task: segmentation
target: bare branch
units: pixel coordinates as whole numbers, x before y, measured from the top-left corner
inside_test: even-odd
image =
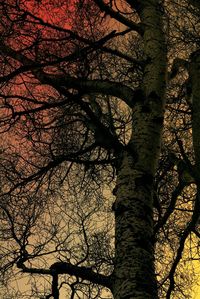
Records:
[[[129,107],[133,107],[134,105],[133,99],[135,94],[134,90],[133,90],[129,87],[120,83],[107,80],[91,80],[83,79],[67,76],[60,76],[47,74],[43,72],[38,72],[39,77],[42,79],[42,78],[48,82],[53,82],[50,84],[54,84],[57,86],[61,86],[69,88],[74,88],[79,90],[84,94],[97,93],[114,96],[118,98],[121,98]]]
[[[175,285],[175,281],[174,276],[178,265],[182,257],[183,252],[185,243],[187,238],[192,231],[196,229],[195,228],[197,222],[199,218],[200,204],[200,196],[199,189],[197,192],[194,209],[192,217],[190,223],[189,221],[184,231],[182,232],[180,240],[179,245],[177,252],[176,257],[173,263],[168,277],[170,282],[168,290],[166,295],[166,299],[170,299],[171,298],[171,294],[174,289]]]
[[[72,263],[60,262],[56,262],[58,263],[54,263],[50,268],[53,272],[54,271],[59,274],[67,274],[77,276],[85,280],[88,280],[92,282],[92,283],[99,284],[108,288],[111,289],[111,276],[105,276],[105,275],[94,272],[91,268],[77,266],[70,264]]]
[[[14,50],[10,47],[1,42],[0,52],[4,54],[9,56],[15,59],[24,65],[23,69],[27,71],[29,69],[36,77],[41,83],[48,84],[52,86],[57,89],[59,87],[75,88],[87,94],[92,93],[100,93],[113,96],[120,98],[125,101],[128,106],[132,107],[134,106],[133,99],[134,95],[134,91],[129,87],[120,83],[106,80],[105,81],[101,80],[89,80],[71,77],[66,75],[66,76],[55,75],[47,74],[39,68],[44,65],[35,64],[32,60],[28,58],[24,55]],[[15,71],[13,76],[19,73],[18,71]]]
[[[193,6],[200,11],[200,4],[199,0],[188,0],[188,3]]]
[[[102,11],[109,15],[110,15],[110,17],[115,19],[126,26],[133,30],[137,32],[141,35],[143,35],[143,30],[141,24],[138,24],[126,18],[121,14],[118,12],[113,10],[111,7],[104,3],[104,1],[100,0],[95,0],[95,2],[99,7],[101,10]]]
[[[175,78],[180,70],[180,68],[184,68],[184,69],[188,70],[188,61],[185,60],[178,57],[176,58],[175,58],[172,65],[171,72],[169,74],[169,78],[170,80]]]
[[[99,284],[110,289],[111,289],[112,285],[111,284],[111,276],[106,276],[102,274],[94,272],[91,268],[72,265],[71,263],[61,262],[57,262],[53,264],[50,268],[50,269],[31,268],[27,268],[23,263],[18,262],[17,266],[25,273],[38,274],[49,275],[53,276],[61,274],[66,274],[75,276],[91,282],[95,284]]]

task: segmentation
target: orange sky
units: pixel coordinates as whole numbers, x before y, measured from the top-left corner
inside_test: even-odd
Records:
[[[69,1],[63,0],[45,0],[41,1],[27,0],[29,1],[24,1],[24,8],[28,9],[30,12],[36,15],[46,21],[50,23],[55,24],[64,28],[69,29],[73,25],[70,19],[70,15],[72,15],[74,11],[73,6],[73,0]],[[197,287],[194,294],[193,299],[200,299],[200,287]],[[61,299],[65,299],[64,295],[59,298]]]

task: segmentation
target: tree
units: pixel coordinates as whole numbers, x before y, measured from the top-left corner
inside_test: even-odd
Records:
[[[69,298],[103,298],[106,288],[115,299],[144,298],[190,298],[192,279],[186,274],[187,260],[198,259],[199,218],[200,204],[199,194],[200,170],[199,122],[200,114],[199,65],[200,61],[198,24],[200,9],[198,1],[146,0],[105,2],[101,0],[89,1],[23,1],[0,1],[1,13],[1,130],[2,134],[1,171],[1,257],[2,285],[13,286],[10,279],[22,273],[31,277],[31,291],[24,290],[26,298],[59,298],[66,285]],[[52,289],[45,289],[49,282]],[[10,299],[12,290],[6,294]],[[22,294],[13,293],[15,298]],[[41,281],[51,278],[46,283]]]

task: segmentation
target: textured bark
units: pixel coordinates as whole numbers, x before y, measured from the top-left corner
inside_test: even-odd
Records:
[[[116,152],[121,151],[118,157],[118,174],[116,188],[116,201],[113,207],[116,219],[116,246],[115,267],[110,284],[110,278],[91,272],[91,270],[84,267],[75,267],[66,263],[54,265],[53,269],[42,271],[35,269],[28,269],[19,264],[18,267],[27,273],[51,274],[56,271],[53,293],[58,297],[56,275],[64,273],[77,276],[95,283],[111,288],[115,299],[145,299],[157,299],[157,290],[154,265],[153,228],[153,201],[152,197],[154,176],[160,151],[160,147],[164,113],[164,105],[166,77],[166,53],[164,35],[162,29],[162,20],[161,5],[159,0],[142,0],[133,1],[142,23],[138,25],[129,22],[125,24],[142,35],[144,47],[145,61],[143,81],[138,92],[134,92],[130,87],[115,82],[94,80],[82,80],[65,76],[58,76],[49,74],[40,69],[41,65],[35,65],[33,61],[1,42],[0,51],[6,55],[22,63],[23,67],[3,79],[8,81],[19,73],[30,70],[42,84],[48,84],[56,89],[65,96],[68,88],[74,88],[78,90],[84,90],[84,93],[98,93],[111,95],[121,98],[133,111],[132,135],[128,145],[122,150],[117,146]],[[29,177],[29,181],[36,178],[42,173],[58,165],[61,161],[53,161],[37,173]],[[109,9],[109,14],[114,17],[113,11]],[[98,0],[97,3],[102,4],[102,1]],[[109,143],[113,143],[111,138]]]
[[[197,50],[196,52],[191,55],[191,62],[189,70],[190,80],[191,80],[192,92],[192,126],[193,146],[195,158],[195,179],[197,186],[197,194],[194,206],[194,210],[193,217],[194,226],[198,223],[199,225],[200,221],[200,125],[199,127],[200,121],[200,83],[199,85],[200,79],[200,50]]]
[[[200,83],[199,85],[200,79],[200,50],[197,51],[191,55],[191,62],[189,72],[190,70],[190,76],[192,88],[192,105],[193,109],[192,116],[193,144],[195,156],[196,167],[197,173],[200,173],[200,125],[199,127],[200,119]]]
[[[144,41],[144,50],[148,62],[145,69],[143,83],[141,87],[140,96],[133,110],[133,131],[131,139],[126,149],[120,157],[121,161],[119,169],[116,190],[116,201],[114,205],[114,209],[116,218],[116,247],[115,268],[113,276],[113,293],[115,299],[144,298],[157,299],[157,290],[154,266],[153,229],[153,203],[152,199],[153,183],[156,168],[159,155],[164,112],[164,99],[166,79],[166,54],[164,36],[162,29],[162,18],[159,7],[158,1],[154,1],[140,1],[141,4],[139,9],[140,17],[145,29],[143,37]]]

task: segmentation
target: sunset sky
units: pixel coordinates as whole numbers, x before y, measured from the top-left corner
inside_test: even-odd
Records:
[[[121,161],[122,147],[117,147],[120,143],[127,150],[131,137],[139,134],[140,130],[133,133],[133,119],[136,114],[136,125],[138,111],[147,115],[150,110],[144,94],[138,88],[138,82],[142,82],[141,74],[151,59],[144,58],[142,50],[143,36],[138,38],[136,32],[119,32],[126,27],[102,13],[101,23],[98,28],[90,26],[91,19],[78,15],[74,4],[75,0],[22,0],[19,11],[11,6],[11,13],[5,16],[11,24],[5,34],[4,53],[1,72],[7,79],[2,87],[2,119],[3,141],[7,156],[2,163],[8,185],[3,185],[2,190],[7,194],[5,189],[9,186],[12,196],[5,202],[10,204],[6,215],[13,234],[13,240],[7,239],[4,246],[11,251],[17,266],[14,271],[25,271],[24,264],[36,269],[40,267],[50,272],[52,264],[59,261],[73,263],[83,267],[95,264],[93,273],[109,273],[113,267],[114,214],[118,217],[115,206],[116,191],[114,185],[120,168],[115,153],[115,139],[119,141],[116,147]],[[187,88],[184,81],[181,95],[184,99],[184,104],[175,106],[170,110],[167,103],[166,121],[163,136],[167,141],[162,148],[165,155],[159,151],[157,155],[160,165],[154,163],[156,171],[151,177],[144,176],[144,182],[151,181],[153,191],[149,192],[151,208],[145,204],[140,220],[145,218],[149,209],[151,218],[149,222],[152,226],[151,235],[151,248],[157,243],[157,266],[159,279],[164,281],[162,291],[166,292],[169,276],[163,276],[168,272],[176,257],[176,252],[194,205],[197,180],[184,185],[176,199],[179,203],[173,207],[176,215],[162,223],[162,216],[171,204],[170,200],[178,187],[182,186],[178,165],[184,155],[184,147],[189,154],[192,146],[190,118],[192,114],[184,93]],[[189,251],[181,256],[188,277],[195,272],[200,285],[200,260],[188,263]],[[98,90],[98,81],[114,84],[115,79],[118,92]],[[169,97],[179,96],[178,79],[169,84]],[[18,289],[29,288],[29,277],[14,281]],[[177,123],[187,138],[180,142],[173,128]],[[156,175],[164,180],[159,187],[160,197],[154,194],[158,192],[154,183]],[[200,299],[200,286],[194,286],[191,299]],[[136,110],[132,102],[135,95],[144,105]],[[157,94],[149,93],[150,104],[161,99]],[[178,115],[189,113],[189,117],[173,119],[174,109]],[[103,132],[107,130],[110,134],[103,135],[103,142],[98,135],[99,126]],[[141,191],[142,181],[137,178],[134,188]],[[167,168],[172,152],[178,159]],[[111,32],[112,39],[109,45],[102,39]],[[165,122],[165,116],[153,119],[155,124]],[[109,254],[106,266],[103,259],[99,262],[107,249]],[[66,299],[67,290],[62,289],[59,299]],[[181,286],[182,281],[180,268],[176,279]],[[162,224],[155,233],[152,223]],[[130,104],[122,98],[130,92]],[[168,66],[174,58],[170,48]],[[127,88],[125,93],[120,95],[122,83]],[[123,54],[127,56],[127,65],[119,64],[124,59]],[[100,56],[97,51],[105,46],[105,52]],[[163,200],[156,209],[156,198],[158,202],[163,195]],[[134,10],[133,22],[139,22]],[[41,289],[45,284],[45,276],[42,276]],[[161,236],[160,243],[154,239],[156,235]],[[185,69],[181,75],[188,81]],[[66,78],[76,83],[67,85]],[[89,85],[90,81],[96,84],[94,89]],[[92,91],[87,93],[86,82]],[[139,68],[133,72],[133,63]],[[107,170],[108,164],[116,170]],[[151,161],[146,159],[147,170]],[[118,53],[121,49],[130,53]],[[135,153],[135,144],[130,149]],[[190,248],[190,243],[186,241],[186,247]],[[172,230],[172,238],[167,238]],[[121,210],[127,212],[122,204]],[[164,227],[167,223],[166,236]],[[125,15],[130,16],[128,9]],[[139,159],[137,154],[134,163]],[[27,247],[30,252],[28,259]],[[170,254],[165,256],[167,249]],[[133,51],[133,57],[128,57]],[[189,159],[195,159],[188,154]],[[165,173],[170,173],[169,179]],[[193,191],[187,193],[185,189]],[[29,275],[34,278],[35,273]],[[181,195],[185,192],[188,196]],[[115,10],[117,6],[114,0]]]

